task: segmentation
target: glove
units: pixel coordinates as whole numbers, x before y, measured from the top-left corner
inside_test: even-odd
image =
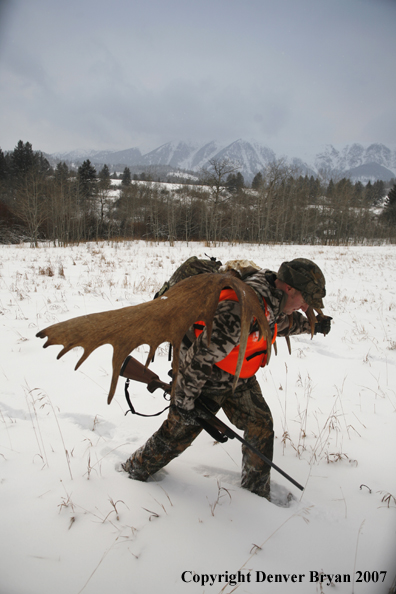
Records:
[[[314,330],[314,334],[320,333],[324,335],[326,335],[330,332],[331,328],[331,321],[333,318],[329,316],[319,315],[318,315]]]

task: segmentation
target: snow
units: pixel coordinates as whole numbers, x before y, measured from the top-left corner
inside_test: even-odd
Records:
[[[395,577],[396,521],[395,425],[396,413],[396,262],[394,246],[356,247],[220,245],[212,248],[199,244],[153,244],[138,242],[84,244],[60,249],[46,244],[35,250],[27,246],[0,246],[1,380],[0,405],[0,594],[140,594],[144,592],[187,593],[252,593],[311,594],[323,592],[373,594],[388,592]],[[282,261],[300,256],[315,259],[326,275],[328,291],[325,312],[334,317],[330,335],[293,337],[291,357],[284,340],[278,340],[278,355],[257,375],[275,420],[275,463],[305,487],[303,494],[277,472],[272,472],[272,503],[240,488],[241,445],[235,440],[215,445],[209,434],[202,433],[191,447],[147,484],[130,480],[118,466],[157,429],[164,417],[144,418],[124,414],[127,409],[121,380],[111,407],[106,404],[111,374],[111,346],[101,347],[75,372],[79,354],[75,350],[56,361],[60,347],[41,348],[43,343],[34,335],[47,325],[83,314],[134,305],[148,300],[186,257],[207,253],[223,261],[244,258],[276,270]],[[151,395],[142,384],[131,383],[129,390],[137,412],[155,413],[165,407],[160,390]],[[151,366],[165,381],[169,367],[165,344]],[[145,361],[143,347],[134,355]],[[287,507],[287,493],[294,497]]]
[[[180,171],[174,171],[167,174],[168,177],[181,177],[184,179],[189,179],[193,181],[199,181],[199,178],[196,176]]]

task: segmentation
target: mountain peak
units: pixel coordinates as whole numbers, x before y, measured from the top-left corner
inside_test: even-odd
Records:
[[[144,167],[158,165],[198,172],[202,168],[207,167],[211,159],[227,159],[239,166],[246,182],[251,182],[255,175],[277,159],[276,153],[269,147],[255,140],[250,141],[240,138],[230,143],[224,143],[213,140],[203,143],[174,139],[143,155],[137,147],[119,151],[95,151],[85,150],[53,155],[54,158],[76,162],[89,158],[94,164],[106,164],[116,166],[139,166]],[[387,181],[396,176],[396,150],[379,143],[373,143],[365,147],[359,143],[353,143],[338,149],[331,144],[324,145],[320,151],[309,157],[301,150],[299,155],[285,157],[286,162],[299,168],[302,175],[316,175],[322,170],[335,177],[343,176],[358,180],[361,172],[362,181],[369,178],[373,181],[380,179]]]

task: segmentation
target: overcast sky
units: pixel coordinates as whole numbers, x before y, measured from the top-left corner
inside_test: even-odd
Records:
[[[12,150],[19,140],[32,142],[34,149],[50,153],[81,148],[104,149],[123,149],[137,147],[146,152],[168,141],[178,139],[202,142],[213,139],[226,142],[240,138],[258,140],[282,154],[296,153],[298,146],[308,150],[329,143],[339,146],[357,141],[365,145],[375,142],[396,146],[396,0],[40,0],[0,0],[0,148]]]

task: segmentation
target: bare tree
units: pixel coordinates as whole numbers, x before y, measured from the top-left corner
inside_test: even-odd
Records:
[[[104,227],[105,215],[110,213],[111,205],[109,200],[109,196],[111,188],[111,182],[110,173],[107,165],[104,165],[100,171],[98,175],[97,188],[97,198],[99,209],[99,220],[97,217],[96,235],[103,237],[104,231]]]
[[[210,187],[209,200],[210,204],[207,213],[207,240],[216,242],[221,235],[221,208],[222,204],[230,199],[230,194],[226,189],[227,177],[240,169],[240,165],[232,162],[228,158],[220,159],[214,158],[208,161],[208,168],[202,168],[200,172],[200,177],[202,184]]]
[[[46,177],[36,168],[31,168],[18,186],[15,203],[13,210],[18,215],[21,220],[25,222],[28,228],[32,246],[37,247],[40,234],[40,229],[48,217],[48,185]]]

